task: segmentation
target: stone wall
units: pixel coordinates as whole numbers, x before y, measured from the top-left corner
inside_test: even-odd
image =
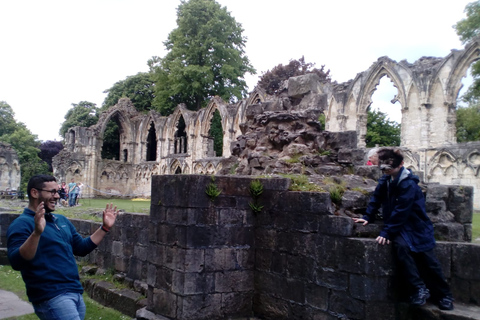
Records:
[[[152,202],[150,215],[120,214],[116,225],[98,248],[85,259],[105,269],[113,268],[126,274],[129,279],[145,281],[148,285],[147,308],[154,313],[173,319],[219,319],[256,316],[266,319],[332,319],[346,317],[353,319],[394,319],[404,309],[397,303],[402,297],[402,290],[398,290],[392,267],[390,247],[377,245],[374,239],[381,228],[381,222],[364,226],[357,224],[333,203],[328,192],[288,192],[292,180],[282,178],[260,179],[264,189],[257,202],[261,212],[254,214],[250,206],[255,202],[250,192],[252,178],[218,176],[214,178],[203,175],[159,175],[152,178]],[[480,276],[477,269],[480,262],[480,246],[465,242],[471,227],[472,210],[471,205],[472,189],[435,185],[427,190],[426,197],[430,217],[451,212],[455,225],[462,226],[449,228],[461,242],[439,242],[436,250],[457,302],[480,305]],[[72,219],[77,230],[85,235],[90,234],[99,227],[99,223]],[[0,215],[1,246],[5,246],[6,228],[17,215],[4,213]],[[212,183],[221,193],[216,197],[208,197],[206,190]],[[345,208],[353,206],[352,190],[342,200]],[[443,228],[441,224],[435,223],[436,232]],[[408,314],[401,319],[411,319]]]
[[[8,144],[0,141],[0,191],[15,190],[19,190],[20,185],[21,181],[21,174],[19,162],[17,152]]]

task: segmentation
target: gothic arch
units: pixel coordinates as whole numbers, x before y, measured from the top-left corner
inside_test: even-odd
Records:
[[[247,105],[263,103],[264,102],[268,99],[268,96],[265,90],[258,86],[256,86],[250,94],[247,100]]]
[[[366,113],[367,108],[372,104],[371,98],[380,81],[384,76],[388,77],[398,91],[398,95],[394,98],[401,103],[402,108],[406,108],[406,97],[404,84],[401,77],[398,73],[395,67],[404,69],[403,67],[387,57],[382,57],[370,68],[365,77],[365,81],[360,92],[357,107],[357,113]],[[409,73],[405,68],[405,72]]]
[[[458,57],[453,64],[451,73],[446,84],[446,95],[450,102],[455,104],[458,94],[462,87],[461,80],[465,77],[468,70],[472,63],[480,59],[480,37],[477,37],[467,45],[463,51],[453,51],[444,61],[455,59],[458,54]]]

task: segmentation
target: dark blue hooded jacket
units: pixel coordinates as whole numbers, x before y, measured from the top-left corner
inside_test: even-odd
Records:
[[[409,170],[402,167],[396,178],[392,181],[390,175],[385,175],[380,178],[377,186],[370,200],[366,213],[363,218],[372,223],[381,205],[384,222],[384,227],[380,233],[380,236],[390,240],[394,239],[397,235],[401,235],[413,252],[424,252],[433,249],[435,246],[434,232],[433,225],[426,213],[424,196],[418,184],[419,178],[411,173]]]
[[[19,254],[19,248],[33,232],[35,227],[34,218],[35,212],[25,207],[24,212],[12,222],[7,231],[7,240],[8,256],[13,269],[20,270],[27,290],[27,295],[30,301],[35,304],[45,301],[66,292],[83,293],[83,288],[80,283],[78,269],[74,255],[85,256],[97,247],[89,237],[85,238],[78,234],[74,227],[68,219],[61,215],[46,215],[46,225],[39,242],[35,257],[31,260],[26,260]]]

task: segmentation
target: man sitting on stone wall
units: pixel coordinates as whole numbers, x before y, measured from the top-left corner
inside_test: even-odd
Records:
[[[433,225],[425,211],[425,199],[418,183],[420,179],[403,166],[403,155],[399,149],[383,148],[378,151],[379,166],[384,174],[380,179],[367,208],[366,214],[361,218],[352,218],[356,222],[365,225],[373,221],[381,205],[383,212],[384,226],[376,240],[379,244],[383,245],[392,243],[394,255],[398,268],[409,285],[412,292],[410,299],[411,304],[417,306],[423,305],[430,296],[430,292],[426,285],[424,279],[429,279],[427,283],[432,291],[432,294],[438,303],[440,310],[453,310],[453,300],[450,288],[445,279],[440,265],[433,251],[435,244]]]
[[[37,175],[32,177],[28,183],[27,190],[29,201],[28,206],[21,215],[12,222],[7,231],[7,241],[8,257],[14,270],[20,270],[27,289],[27,295],[32,304],[38,317],[42,320],[84,319],[86,308],[82,297],[83,289],[79,280],[78,269],[74,255],[85,256],[95,249],[114,225],[118,212],[116,206],[109,204],[103,212],[103,225],[94,232],[90,237],[84,238],[78,233],[70,221],[62,215],[52,215],[56,203],[59,198],[59,187],[54,177],[47,175]]]

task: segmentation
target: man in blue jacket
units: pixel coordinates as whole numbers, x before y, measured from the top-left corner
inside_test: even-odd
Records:
[[[384,174],[380,179],[367,208],[366,213],[362,218],[353,218],[354,221],[366,225],[374,220],[376,214],[381,205],[384,222],[384,227],[376,239],[377,243],[383,245],[392,243],[394,255],[396,259],[398,267],[412,291],[410,299],[411,304],[417,306],[423,305],[430,296],[430,292],[423,279],[428,277],[430,288],[438,302],[439,308],[443,310],[452,310],[454,306],[450,288],[445,279],[440,265],[433,251],[435,244],[433,225],[426,213],[424,196],[418,184],[419,178],[403,167],[403,155],[399,149],[383,148],[378,151],[379,165]]]
[[[12,222],[7,231],[7,240],[8,256],[13,269],[20,270],[27,289],[27,295],[33,306],[38,317],[43,320],[85,319],[85,305],[82,297],[83,289],[80,283],[78,269],[74,255],[85,256],[95,249],[115,222],[118,213],[117,208],[110,203],[103,212],[103,225],[94,232],[90,237],[84,238],[77,232],[69,220],[63,216],[52,214],[59,196],[59,187],[54,177],[47,175],[35,175],[29,181],[27,187],[29,202],[28,206],[20,216]]]

